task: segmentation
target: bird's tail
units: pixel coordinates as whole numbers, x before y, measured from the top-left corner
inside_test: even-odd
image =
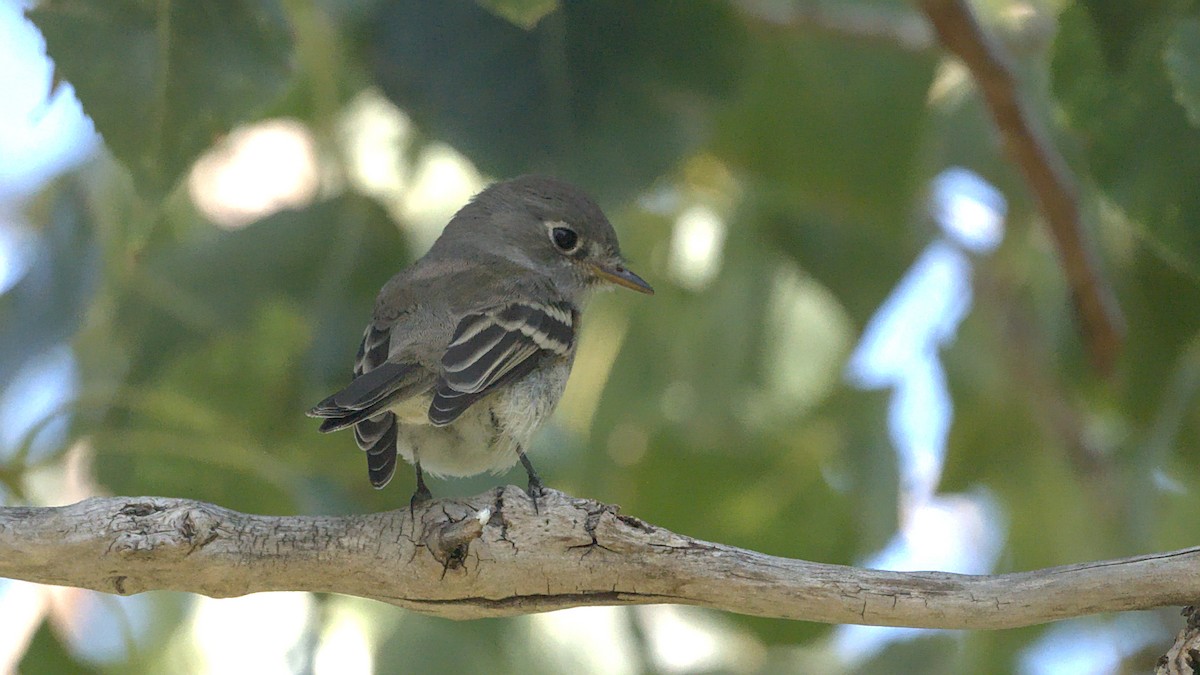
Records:
[[[394,474],[397,462],[397,420],[395,414],[386,412],[361,421],[353,428],[357,445],[366,452],[370,482],[377,489],[382,488],[390,481]]]

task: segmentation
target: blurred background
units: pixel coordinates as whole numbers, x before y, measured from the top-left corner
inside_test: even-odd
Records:
[[[537,170],[579,183],[605,206],[633,266],[659,291],[652,299],[618,292],[594,298],[568,393],[531,453],[548,486],[621,506],[625,512],[684,534],[782,556],[834,563],[985,573],[1016,571],[1197,545],[1200,438],[1200,5],[1186,0],[981,0],[972,6],[1017,67],[1021,97],[1074,169],[1088,239],[1126,317],[1127,343],[1109,374],[1095,369],[1048,229],[962,63],[946,55],[916,7],[900,1],[742,0],[224,0],[166,3],[141,0],[0,0],[0,500],[5,504],[65,504],[96,494],[185,496],[261,514],[360,513],[406,506],[412,487],[408,472],[375,492],[350,434],[320,435],[303,411],[345,382],[378,287],[427,248],[453,212],[487,182]],[[354,598],[279,592],[220,601],[163,592],[125,598],[0,580],[0,672],[41,673],[744,672],[1145,673],[1182,624],[1174,608],[996,632],[889,630],[758,619],[684,607],[594,608],[457,624]],[[518,474],[430,483],[435,496],[471,495],[524,477]]]

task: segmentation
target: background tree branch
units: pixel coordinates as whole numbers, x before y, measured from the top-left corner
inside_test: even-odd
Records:
[[[1065,160],[1030,111],[1030,106],[1018,83],[1008,53],[981,27],[965,0],[921,0],[918,4],[930,21],[941,43],[964,63],[977,83],[1009,155],[1021,170],[1043,213],[1058,251],[1093,363],[1103,372],[1110,371],[1121,349],[1125,330],[1115,296],[1108,281],[1101,272],[1085,232],[1079,201],[1077,181]]]
[[[42,583],[75,586],[125,595],[152,590],[178,590],[225,598],[260,591],[296,590],[357,595],[431,614],[460,619],[523,614],[584,605],[683,603],[752,615],[821,622],[964,629],[1012,628],[1089,614],[1187,604],[1200,596],[1200,548],[1002,575],[975,576],[933,572],[887,572],[781,558],[686,537],[618,513],[617,507],[549,491],[536,513],[527,495],[510,485],[464,500],[436,500],[411,514],[406,510],[341,517],[248,515],[203,502],[155,497],[93,498],[65,507],[7,507],[0,510],[0,576]]]
[[[786,4],[763,2],[756,0],[743,0],[736,5],[744,16],[754,24],[777,29],[816,31],[852,39],[891,44],[910,51],[923,51],[937,46],[931,27],[920,14],[908,9],[869,5],[821,3],[798,3]]]

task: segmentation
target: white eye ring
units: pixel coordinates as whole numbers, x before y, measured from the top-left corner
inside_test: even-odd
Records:
[[[546,222],[550,239],[555,248],[564,254],[572,254],[576,252],[580,249],[582,243],[582,239],[574,229],[561,222]]]

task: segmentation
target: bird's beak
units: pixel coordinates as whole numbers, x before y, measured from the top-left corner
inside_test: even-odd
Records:
[[[648,283],[633,272],[625,267],[622,261],[618,260],[610,263],[594,264],[593,269],[597,277],[606,281],[644,294],[653,295],[655,291]]]

